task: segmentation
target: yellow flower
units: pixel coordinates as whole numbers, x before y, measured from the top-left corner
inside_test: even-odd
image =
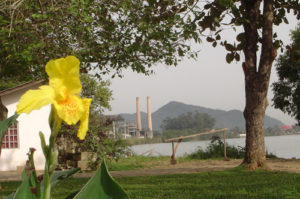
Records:
[[[79,66],[80,62],[76,57],[72,56],[67,57],[49,61],[46,65],[46,71],[49,77],[49,86],[42,86],[35,90],[30,90],[25,93],[21,98],[17,106],[17,114],[25,113],[29,113],[33,110],[37,110],[44,106],[49,104],[53,104],[56,111],[58,117],[70,125],[75,124],[80,120],[80,125],[79,130],[77,135],[80,139],[84,139],[88,128],[89,107],[92,99],[81,99],[79,95],[81,91],[81,85],[79,77]]]

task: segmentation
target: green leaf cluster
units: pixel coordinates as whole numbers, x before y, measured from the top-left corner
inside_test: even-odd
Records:
[[[300,126],[300,25],[298,25],[297,29],[292,32],[292,44],[288,47],[286,52],[279,57],[276,66],[277,73],[280,79],[277,82],[273,83],[272,88],[274,93],[273,102],[274,107],[279,109],[288,114],[294,117]]]
[[[66,197],[66,199],[72,199],[70,198],[79,199],[93,198],[110,199],[128,199],[129,197],[119,184],[114,180],[108,172],[104,161],[100,167],[92,178],[84,185],[82,189],[77,192],[73,193]],[[20,186],[16,192],[6,197],[6,199],[42,199],[36,195],[36,186],[35,188],[36,183],[32,177],[32,171],[25,169],[22,175],[22,182]],[[51,185],[53,187],[59,182],[67,178],[76,173],[80,169],[73,169],[66,171],[55,172],[52,178]],[[41,181],[41,190],[43,190],[43,181]]]
[[[230,63],[233,61],[240,61],[240,52],[245,48],[245,32],[238,32],[238,27],[246,28],[251,25],[249,19],[249,13],[245,6],[251,2],[243,0],[216,0],[203,3],[203,7],[199,6],[199,8],[193,11],[195,20],[193,21],[197,26],[196,30],[199,30],[201,35],[205,37],[207,41],[211,43],[214,48],[219,44],[225,48],[227,52],[226,58],[226,62]],[[282,0],[274,1],[274,16],[273,25],[279,25],[282,23],[288,24],[287,13],[292,13],[300,20],[300,5],[299,1],[291,0],[286,1]],[[264,26],[263,21],[263,11],[258,14],[257,26],[256,41],[259,41],[256,50],[260,49],[258,46],[262,43],[262,33]],[[222,38],[221,32],[228,29],[231,29],[238,34],[232,42]],[[277,38],[277,34],[273,33],[273,44],[276,49],[279,48],[283,49],[282,41]],[[250,1],[254,4],[259,1]],[[209,34],[205,33],[209,32]]]
[[[45,76],[44,63],[50,59],[72,54],[78,56],[83,63],[81,68],[87,70],[97,69],[95,75],[100,78],[102,74],[110,73],[121,76],[122,69],[129,68],[139,73],[151,74],[153,64],[162,63],[169,65],[176,65],[185,55],[194,58],[198,55],[186,41],[202,42],[200,38],[204,37],[215,47],[219,44],[225,47],[228,52],[226,59],[227,63],[240,60],[240,51],[244,49],[245,41],[244,36],[238,33],[235,41],[228,41],[222,38],[222,30],[230,28],[237,32],[237,27],[245,27],[250,24],[246,8],[247,0],[224,0],[202,1],[198,0],[170,1],[166,0],[158,1],[135,1],[125,0],[101,1],[93,0],[69,1],[57,0],[55,4],[45,0],[37,1],[22,1],[14,11],[8,8],[1,10],[0,21],[0,75],[4,80],[26,81]],[[286,15],[291,12],[300,19],[300,5],[298,0],[279,0],[274,2],[274,25],[288,22]],[[262,41],[263,17],[262,11],[257,18],[257,40]],[[282,42],[276,38],[276,33],[273,34],[275,48],[282,47]]]
[[[101,81],[94,79],[91,75],[87,74],[82,74],[81,73],[80,78],[82,85],[82,89],[81,96],[87,98],[91,98],[92,100],[90,108],[92,114],[95,114],[96,112],[101,113],[106,109],[110,110],[111,108],[110,103],[113,99],[112,96],[112,92],[110,89],[110,85],[111,85],[110,81],[106,80],[107,81]]]
[[[205,130],[203,129],[211,128],[213,127],[215,123],[215,119],[213,118],[209,115],[205,113],[201,113],[197,111],[193,113],[191,112],[186,113],[188,114],[182,114],[174,118],[166,118],[162,123],[161,127],[165,130],[169,130],[176,129],[180,130],[187,129],[194,129],[200,131]]]
[[[167,118],[163,121],[161,126],[163,130],[162,137],[165,139],[176,137],[189,135],[199,133],[203,131],[211,129],[214,125],[216,120],[209,115],[205,113],[200,113],[196,111],[195,113],[190,112],[186,114],[182,114],[174,118]]]
[[[45,61],[72,54],[78,57],[82,62],[81,68],[87,70],[95,69],[97,77],[110,72],[114,75],[121,75],[121,71],[126,68],[130,68],[134,71],[141,73],[151,74],[151,65],[162,62],[169,65],[176,65],[185,54],[194,54],[190,52],[190,46],[185,43],[185,39],[194,38],[199,42],[199,36],[194,32],[195,28],[186,23],[185,13],[190,12],[195,3],[189,2],[176,3],[171,1],[140,1],[118,0],[109,1],[87,0],[74,1],[56,0],[54,4],[47,0],[31,1],[23,1],[18,4],[16,0],[12,0],[11,4],[16,3],[17,5],[13,11],[8,5],[2,7],[0,18],[0,75],[3,80],[26,81],[45,77],[44,66]]]

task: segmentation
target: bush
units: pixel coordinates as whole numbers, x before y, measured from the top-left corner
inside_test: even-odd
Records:
[[[189,155],[190,158],[195,159],[203,159],[220,158],[224,157],[224,144],[222,140],[221,140],[219,136],[213,136],[211,140],[211,142],[208,147],[204,150],[200,147],[193,153]],[[245,154],[245,149],[239,146],[240,147],[237,147],[230,145],[226,143],[226,154],[228,158],[235,158],[240,159],[238,158],[243,158]]]
[[[200,147],[194,152],[188,156],[189,158],[194,159],[206,159],[223,158],[224,156],[224,144],[220,137],[218,136],[214,136],[211,138],[211,142],[205,150],[204,150]],[[238,159],[243,158],[244,158],[245,154],[245,148],[240,146],[236,147],[228,144],[227,142],[226,144],[226,154],[228,158]],[[270,153],[266,150],[266,157],[269,158],[276,158],[278,157],[274,154]]]

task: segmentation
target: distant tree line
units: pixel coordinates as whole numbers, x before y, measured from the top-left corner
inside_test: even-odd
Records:
[[[215,123],[215,119],[213,118],[209,115],[205,113],[200,113],[197,111],[193,113],[191,112],[186,113],[173,118],[169,118],[169,117],[164,120],[163,121],[161,127],[163,130],[162,136],[164,140],[165,139],[176,137],[189,135],[202,132],[208,130],[212,129]]]

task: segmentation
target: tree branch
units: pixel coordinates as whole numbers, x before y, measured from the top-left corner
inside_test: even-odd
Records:
[[[245,17],[245,21],[243,25],[245,32],[245,38],[247,38],[247,40],[245,40],[245,44],[243,50],[243,51],[245,55],[246,69],[247,73],[244,74],[256,73],[257,58],[256,51],[257,53],[258,35],[258,25],[260,12],[259,8],[261,3],[261,0],[243,0],[241,4],[245,7],[246,13],[244,17]]]
[[[262,49],[260,58],[259,69],[259,73],[262,74],[270,74],[271,67],[274,60],[275,59],[273,51],[277,49],[273,49],[273,21],[274,17],[273,12],[273,0],[264,0],[263,20],[262,41]]]

